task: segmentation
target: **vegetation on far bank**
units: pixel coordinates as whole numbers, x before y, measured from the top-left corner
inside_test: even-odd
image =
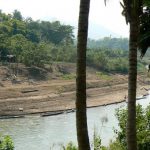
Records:
[[[24,18],[19,11],[15,10],[12,14],[6,14],[0,11],[0,19],[1,23],[0,28],[0,60],[4,65],[8,55],[14,55],[16,58],[15,63],[22,63],[26,65],[26,66],[30,66],[45,67],[45,65],[50,65],[56,62],[69,62],[76,63],[76,47],[74,33],[74,27],[69,25],[65,25],[58,21],[51,22],[47,21],[41,21],[39,20],[35,21],[31,18]],[[87,61],[87,65],[95,68],[102,71],[107,72],[111,72],[128,73],[128,39],[124,38],[118,38],[106,37],[99,40],[94,40],[88,39]],[[142,60],[139,59],[138,69],[141,71],[146,63],[148,63],[148,59]]]

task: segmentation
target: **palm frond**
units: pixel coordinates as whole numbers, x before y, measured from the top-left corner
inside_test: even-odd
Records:
[[[150,46],[150,7],[146,7],[143,12],[143,13],[140,18],[140,28],[139,37],[138,48],[141,54],[141,58],[144,56],[147,50]]]
[[[123,4],[121,1],[120,4],[123,9],[122,13],[123,17],[124,15],[126,20],[127,25],[130,21],[131,11],[131,5],[130,0],[123,0]]]

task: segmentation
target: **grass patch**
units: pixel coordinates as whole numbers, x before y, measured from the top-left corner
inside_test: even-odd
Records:
[[[105,80],[111,80],[112,78],[108,73],[100,72],[96,72],[96,76],[100,79]]]
[[[62,74],[62,79],[67,80],[71,80],[76,78],[76,75],[74,74],[64,74],[63,76]]]

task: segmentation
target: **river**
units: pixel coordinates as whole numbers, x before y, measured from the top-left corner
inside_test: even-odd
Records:
[[[68,143],[70,141],[74,142],[72,143],[77,143],[76,136],[75,117],[75,113],[70,113],[68,114],[63,114],[55,116],[43,117],[37,116],[39,115],[33,116],[26,116],[25,118],[11,119],[4,119],[0,120],[0,132],[4,135],[10,135],[12,138],[14,142],[15,146],[15,150],[50,150],[50,147],[53,147],[54,150],[60,150],[60,145]],[[123,103],[110,105],[106,106],[97,107],[93,108],[89,108],[87,111],[88,121],[88,127],[89,131],[90,141],[92,141],[93,136],[94,128],[96,129],[98,134],[101,136],[103,146],[104,145],[108,145],[109,141],[115,137],[115,135],[113,131],[113,128],[118,129],[118,122],[115,116],[115,112],[116,108],[125,107],[126,103],[124,101]],[[147,98],[139,100],[136,102],[142,104],[144,108],[145,107],[150,103],[150,96],[147,97]]]

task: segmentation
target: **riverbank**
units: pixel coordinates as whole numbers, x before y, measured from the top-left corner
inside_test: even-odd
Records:
[[[0,114],[1,118],[8,117],[6,118],[17,117],[23,117],[24,115],[37,114],[41,114],[41,116],[52,115],[71,112],[75,109],[75,80],[66,80],[59,79],[55,80],[51,80],[47,81],[37,82],[33,84],[24,83],[20,84],[13,84],[5,80],[5,87],[0,87]],[[116,74],[110,76],[105,79],[89,77],[87,80],[87,107],[94,107],[122,102],[127,99],[127,76],[125,75]],[[148,82],[143,82],[144,77],[138,76],[137,93],[137,97],[148,94],[145,89],[149,88]]]

